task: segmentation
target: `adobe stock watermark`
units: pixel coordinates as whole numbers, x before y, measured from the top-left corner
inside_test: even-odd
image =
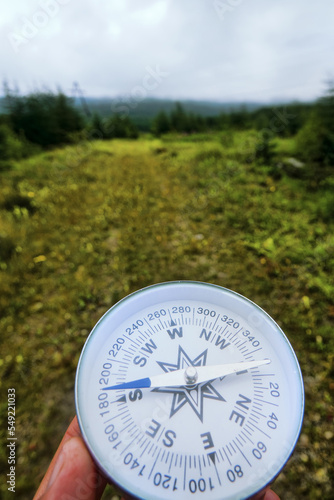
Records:
[[[150,91],[157,89],[164,79],[168,77],[171,73],[161,70],[160,65],[155,65],[155,69],[150,66],[145,67],[146,72],[141,82],[141,85],[134,86],[130,92],[114,102],[111,107],[111,112],[118,113],[121,118],[124,118],[129,115],[131,109],[135,109],[141,101],[148,97]]]
[[[230,14],[232,12],[245,1],[243,0],[214,0],[213,5],[214,9],[218,16],[220,20],[225,20],[226,16],[226,14]]]
[[[7,35],[9,42],[15,53],[18,53],[22,47],[27,45],[31,40],[37,36],[39,32],[45,28],[49,24],[51,20],[57,16],[62,6],[68,5],[73,0],[40,0],[39,5],[40,8],[35,11],[31,16],[21,18],[21,28],[17,31],[13,31]]]

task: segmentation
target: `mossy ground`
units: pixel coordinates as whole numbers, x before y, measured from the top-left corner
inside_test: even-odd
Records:
[[[31,499],[69,422],[75,413],[73,392],[75,372],[81,349],[90,330],[106,310],[128,293],[156,282],[185,279],[211,282],[235,290],[260,305],[278,322],[289,338],[298,356],[305,380],[306,408],[303,430],[296,451],[273,487],[285,500],[305,498],[325,500],[331,498],[334,477],[333,434],[334,272],[334,236],[333,177],[315,190],[310,178],[290,178],[276,168],[257,165],[254,161],[255,134],[250,132],[155,139],[85,143],[42,154],[14,164],[12,169],[1,172],[0,213],[0,298],[1,446],[1,470],[7,474],[7,388],[16,388],[17,479],[16,498]],[[277,142],[279,154],[291,156],[293,140],[282,140]],[[0,495],[5,499],[13,497],[3,484]]]

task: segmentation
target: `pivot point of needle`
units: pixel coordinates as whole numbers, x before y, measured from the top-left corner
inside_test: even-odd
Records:
[[[184,375],[186,384],[189,385],[195,384],[198,378],[198,374],[196,368],[193,366],[188,366],[185,371]]]

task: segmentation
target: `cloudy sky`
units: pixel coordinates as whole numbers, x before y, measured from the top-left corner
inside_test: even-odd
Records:
[[[227,101],[309,100],[320,96],[326,87],[325,82],[334,76],[334,0],[10,0],[2,3],[0,26],[0,79],[6,79],[11,86],[17,85],[22,93],[49,88],[54,91],[59,87],[69,95],[74,81],[78,81],[86,96],[132,96],[135,100],[146,96]]]

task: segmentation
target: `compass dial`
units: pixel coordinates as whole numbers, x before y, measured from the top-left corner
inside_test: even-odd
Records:
[[[113,483],[135,498],[154,499],[242,499],[250,497],[271,482],[283,467],[294,449],[301,428],[304,408],[304,393],[301,373],[294,351],[278,325],[260,308],[239,294],[215,285],[183,281],[158,284],[136,292],[122,300],[108,311],[94,328],[87,340],[79,361],[76,380],[76,408],[82,434],[96,462]]]

